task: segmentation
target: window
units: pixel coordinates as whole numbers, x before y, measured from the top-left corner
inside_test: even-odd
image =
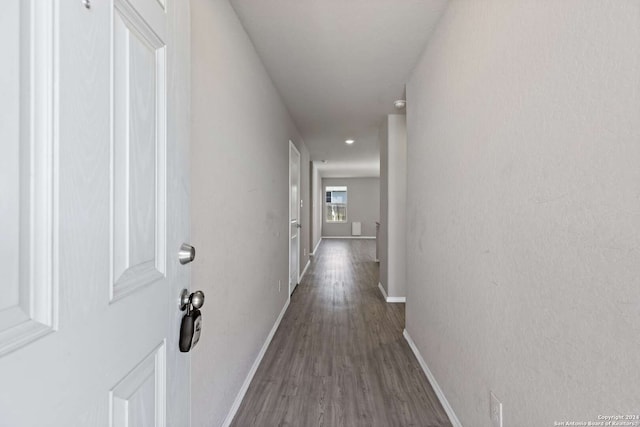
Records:
[[[343,223],[347,222],[347,186],[328,186],[325,188],[326,200],[325,198],[326,206],[325,216],[326,222],[337,223]]]

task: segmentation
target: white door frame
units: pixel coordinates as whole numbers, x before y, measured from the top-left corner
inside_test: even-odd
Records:
[[[291,169],[292,158],[291,153],[293,149],[296,152],[298,160],[297,195],[298,199],[296,205],[298,214],[297,215],[298,225],[300,222],[300,202],[301,196],[300,192],[301,160],[300,152],[290,139],[289,141],[289,158],[288,191],[289,195],[288,200],[289,200],[288,209],[288,227],[289,231],[288,236],[288,269],[289,275],[288,279],[289,295],[290,296],[299,282],[300,274],[300,228],[298,228],[297,249],[297,261],[295,267],[295,273],[296,283],[292,285],[290,280],[292,276],[291,265],[291,248],[292,230],[291,225],[292,221],[291,214],[291,190],[292,168]]]

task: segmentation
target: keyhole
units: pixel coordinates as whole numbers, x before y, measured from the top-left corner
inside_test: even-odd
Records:
[[[82,4],[84,5],[86,9],[90,9],[91,8],[91,4],[90,0],[82,0]]]

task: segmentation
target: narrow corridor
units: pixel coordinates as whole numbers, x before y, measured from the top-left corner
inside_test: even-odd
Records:
[[[451,425],[419,365],[402,335],[404,324],[404,304],[386,304],[378,289],[378,265],[374,260],[375,240],[324,239],[304,278],[292,296],[291,303],[269,347],[232,424],[237,427],[254,426],[291,426],[300,427],[323,426],[403,426],[442,427]]]

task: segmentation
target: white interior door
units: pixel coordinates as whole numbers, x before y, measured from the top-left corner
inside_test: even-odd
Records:
[[[300,228],[301,228],[299,219],[300,215],[300,153],[291,141],[289,141],[289,206],[289,227],[290,231],[289,254],[289,294],[293,293],[298,283],[299,273]]]
[[[178,352],[178,336],[181,314],[177,306],[180,289],[189,287],[189,266],[179,266],[176,252],[189,235],[188,165],[189,109],[188,7],[181,2],[166,0],[4,0],[0,17],[0,37],[3,62],[0,72],[0,270],[3,277],[0,296],[0,426],[137,426],[189,426],[189,356]]]

